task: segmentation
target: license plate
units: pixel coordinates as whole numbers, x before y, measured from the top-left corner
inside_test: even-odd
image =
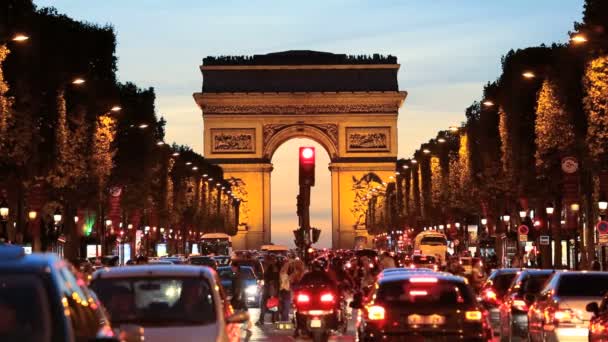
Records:
[[[313,319],[310,320],[310,327],[313,328],[321,328],[322,324],[321,320],[313,318]]]
[[[430,315],[426,316],[414,314],[408,316],[407,320],[409,325],[441,325],[445,323],[445,317],[440,315]]]

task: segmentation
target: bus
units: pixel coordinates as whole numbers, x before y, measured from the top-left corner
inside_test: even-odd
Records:
[[[230,256],[232,253],[232,243],[231,238],[229,235],[222,233],[207,233],[202,236],[200,240],[200,245],[199,247],[201,255],[207,255],[211,254],[216,255],[223,255]]]
[[[415,253],[436,257],[441,265],[446,265],[447,243],[447,239],[445,234],[435,231],[423,231],[416,236],[414,243],[414,247]]]

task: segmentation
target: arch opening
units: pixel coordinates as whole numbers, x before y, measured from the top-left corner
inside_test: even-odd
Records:
[[[298,124],[290,125],[277,131],[276,133],[272,134],[268,141],[264,143],[264,147],[263,154],[266,159],[272,161],[275,152],[284,144],[292,139],[305,138],[313,141],[323,148],[329,156],[330,160],[334,160],[338,156],[337,135],[337,128],[329,127],[324,130],[318,127],[312,125]]]
[[[294,243],[293,230],[298,228],[298,218],[296,212],[296,197],[299,191],[298,178],[298,148],[302,146],[310,146],[315,147],[316,154],[315,185],[311,190],[311,204],[310,208],[311,226],[320,228],[322,232],[319,241],[314,246],[320,248],[332,248],[332,210],[331,175],[328,166],[331,159],[327,149],[320,143],[308,137],[292,137],[285,140],[272,151],[272,161],[274,168],[271,177],[271,213],[270,236],[273,243],[295,247]]]

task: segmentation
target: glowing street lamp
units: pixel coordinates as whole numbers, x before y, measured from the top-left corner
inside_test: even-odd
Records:
[[[582,44],[588,41],[586,37],[582,34],[578,33],[580,34],[575,34],[575,35],[571,37],[571,41],[575,44]]]
[[[502,217],[503,221],[506,223],[510,222],[510,218],[511,219],[509,214],[507,213],[505,213]]]
[[[78,223],[79,221],[79,217],[78,216],[74,216],[73,221],[74,219],[74,223]]]
[[[53,219],[56,225],[57,224],[62,220],[62,215],[58,208],[56,210],[53,216]]]
[[[175,157],[176,157],[180,155],[180,153],[179,152],[175,152],[171,155]]]
[[[486,107],[490,107],[494,106],[494,102],[490,100],[486,100],[481,103]]]
[[[486,218],[482,218],[481,220],[481,224],[485,226],[486,224],[487,226],[487,219]]]
[[[524,78],[531,79],[536,77],[536,75],[531,71],[525,71],[522,75]]]
[[[545,209],[546,211],[546,214],[551,215],[554,213],[554,208],[553,204],[549,203],[549,205],[548,203]]]
[[[440,143],[444,143],[447,141],[443,138],[438,138],[437,142],[438,141]]]
[[[524,219],[527,215],[527,214],[526,210],[523,210],[523,209],[519,211],[519,215],[521,219]]]
[[[75,78],[71,83],[75,85],[81,85],[85,83],[86,82],[85,79],[81,78]]]
[[[417,160],[416,159],[412,159],[411,162],[413,164],[417,164]]]
[[[3,198],[1,203],[0,204],[0,217],[4,220],[6,220],[8,217],[9,213],[9,209],[7,201]]]
[[[455,133],[456,131],[457,133],[459,129],[458,126],[453,126],[455,125],[449,127],[449,131]]]
[[[145,123],[141,123],[138,127],[141,129],[144,129],[148,127],[149,125]]]
[[[159,141],[155,144],[158,146],[163,146],[165,143],[163,141]]]
[[[121,107],[116,105],[117,106],[113,106],[110,110],[112,112],[119,112],[123,109]]]
[[[34,220],[37,218],[37,212],[34,210],[30,210],[28,213],[28,218],[33,221]]]
[[[432,152],[430,150],[425,148],[422,152],[425,154],[429,154]]]
[[[29,36],[28,36],[24,34],[17,34],[13,36],[11,40],[17,42],[23,42],[29,40]]]

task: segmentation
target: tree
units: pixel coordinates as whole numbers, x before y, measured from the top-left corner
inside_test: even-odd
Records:
[[[597,163],[604,163],[603,168],[607,167],[608,155],[608,56],[603,56],[590,61],[587,66],[583,80],[585,95],[583,101],[588,120],[587,141],[591,158]]]

